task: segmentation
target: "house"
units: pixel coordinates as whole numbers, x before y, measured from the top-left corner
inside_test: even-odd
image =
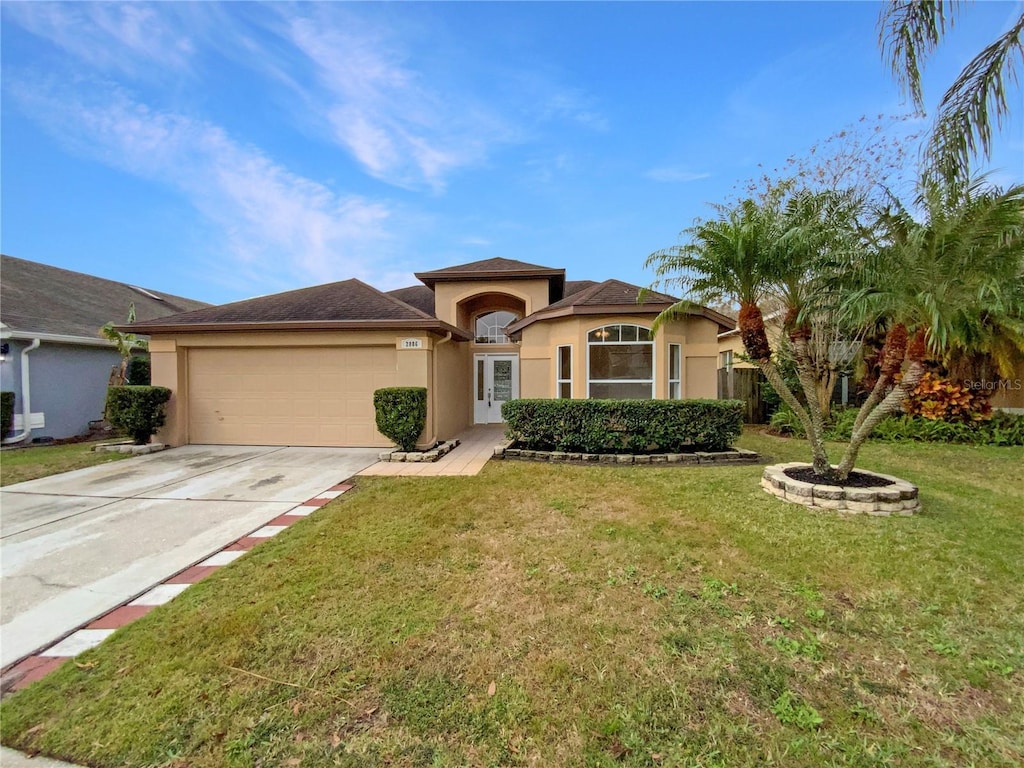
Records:
[[[125,327],[150,336],[153,383],[173,390],[160,440],[173,446],[189,443],[331,446],[387,446],[391,443],[376,430],[372,395],[377,388],[415,385],[428,389],[428,415],[421,445],[453,437],[470,425],[501,422],[501,404],[513,398],[687,398],[716,396],[717,335],[733,321],[710,309],[697,309],[651,333],[653,318],[676,300],[651,291],[638,303],[642,288],[619,281],[565,281],[565,271],[499,257],[416,274],[421,285],[385,292],[353,279],[204,309]]]
[[[3,442],[17,442],[43,436],[61,439],[88,432],[89,422],[102,418],[111,368],[121,360],[112,343],[99,336],[99,329],[107,322],[124,320],[134,303],[137,319],[147,320],[202,308],[208,304],[5,255],[0,258],[0,390],[15,392],[15,415],[12,436]],[[30,416],[26,418],[26,406],[30,406]]]

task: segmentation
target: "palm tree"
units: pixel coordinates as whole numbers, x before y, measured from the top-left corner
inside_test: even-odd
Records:
[[[959,348],[975,348],[979,339],[992,339],[1005,327],[1020,330],[1024,297],[1022,246],[1024,242],[1024,186],[1003,192],[986,187],[981,180],[958,190],[942,185],[928,186],[917,202],[925,217],[919,221],[896,202],[865,225],[860,219],[860,199],[833,192],[786,191],[760,204],[747,200],[732,209],[718,206],[718,218],[697,223],[684,232],[687,243],[652,254],[646,264],[654,266],[659,284],[680,287],[687,299],[661,313],[659,324],[699,301],[728,299],[740,303],[739,328],[746,352],[798,418],[810,442],[814,472],[830,483],[848,478],[861,447],[881,418],[898,411],[924,373],[926,360]],[[838,466],[830,465],[825,444],[824,402],[832,395],[834,363],[827,348],[815,350],[812,340],[821,328],[831,328],[834,338],[856,339],[880,324],[886,329],[878,381],[857,416],[850,441]],[[778,365],[780,343],[771,349],[759,305],[769,299],[784,308],[781,338],[792,352],[802,392],[800,398],[785,382]]]
[[[843,230],[836,226],[835,216],[845,209],[836,193],[792,192],[792,184],[784,183],[772,189],[760,203],[747,198],[732,209],[716,205],[717,219],[699,220],[685,232],[687,243],[654,253],[647,259],[647,267],[654,267],[659,285],[679,288],[687,298],[664,311],[655,322],[655,327],[685,311],[695,303],[730,301],[739,305],[738,328],[747,354],[801,422],[811,444],[814,469],[824,476],[832,471],[824,441],[825,411],[833,390],[821,396],[822,365],[828,362],[815,355],[810,341],[814,335],[813,307],[823,307],[829,295],[825,285],[815,279],[816,266],[826,254],[834,256]],[[778,351],[773,351],[767,335],[761,305],[768,302],[781,308],[781,331],[791,346],[804,398],[802,402],[787,383],[780,368]]]
[[[919,219],[895,200],[887,210],[878,211],[880,241],[846,277],[852,289],[847,292],[842,306],[852,324],[884,323],[888,330],[882,351],[882,373],[856,419],[849,445],[837,469],[840,476],[852,470],[858,451],[879,421],[899,409],[925,370],[926,359],[947,360],[950,355],[994,351],[1004,372],[1012,352],[1024,349],[1024,185],[1005,191],[990,187],[982,177],[959,187],[936,182],[926,183],[916,202]],[[899,384],[888,390],[902,370]]]
[[[979,152],[986,158],[991,156],[993,125],[999,127],[1009,114],[1006,85],[1016,81],[1016,69],[1024,60],[1024,14],[1020,15],[1004,34],[987,46],[967,64],[942,98],[925,154],[925,166],[933,174],[949,182],[968,178],[971,158]],[[961,3],[938,0],[895,0],[884,7],[879,19],[879,41],[890,68],[919,111],[923,111],[924,101],[921,79],[921,68],[925,59],[935,50],[948,29],[952,27]]]
[[[99,329],[99,334],[104,338],[113,343],[122,359],[116,371],[111,373],[111,383],[118,385],[125,385],[128,380],[128,364],[134,350],[139,349],[144,350],[148,349],[148,342],[132,333],[123,333],[117,330],[113,322],[108,322]],[[130,302],[127,320],[128,324],[136,321],[136,312],[134,302]]]

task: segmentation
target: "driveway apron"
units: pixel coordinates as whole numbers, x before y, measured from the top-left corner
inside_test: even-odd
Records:
[[[197,444],[9,486],[0,491],[0,658],[3,668],[140,593],[374,463],[377,450],[330,448],[207,446]]]

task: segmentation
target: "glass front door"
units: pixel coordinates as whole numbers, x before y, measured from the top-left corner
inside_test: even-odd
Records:
[[[501,408],[502,404],[519,396],[519,362],[518,355],[478,354],[474,356],[474,388],[475,396],[474,423],[502,423]]]

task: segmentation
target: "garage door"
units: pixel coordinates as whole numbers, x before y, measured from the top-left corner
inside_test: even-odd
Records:
[[[376,431],[372,399],[374,390],[396,384],[396,352],[394,348],[362,347],[352,348],[194,348],[189,351],[189,441],[196,444],[214,444],[322,446],[387,446],[391,443]]]

